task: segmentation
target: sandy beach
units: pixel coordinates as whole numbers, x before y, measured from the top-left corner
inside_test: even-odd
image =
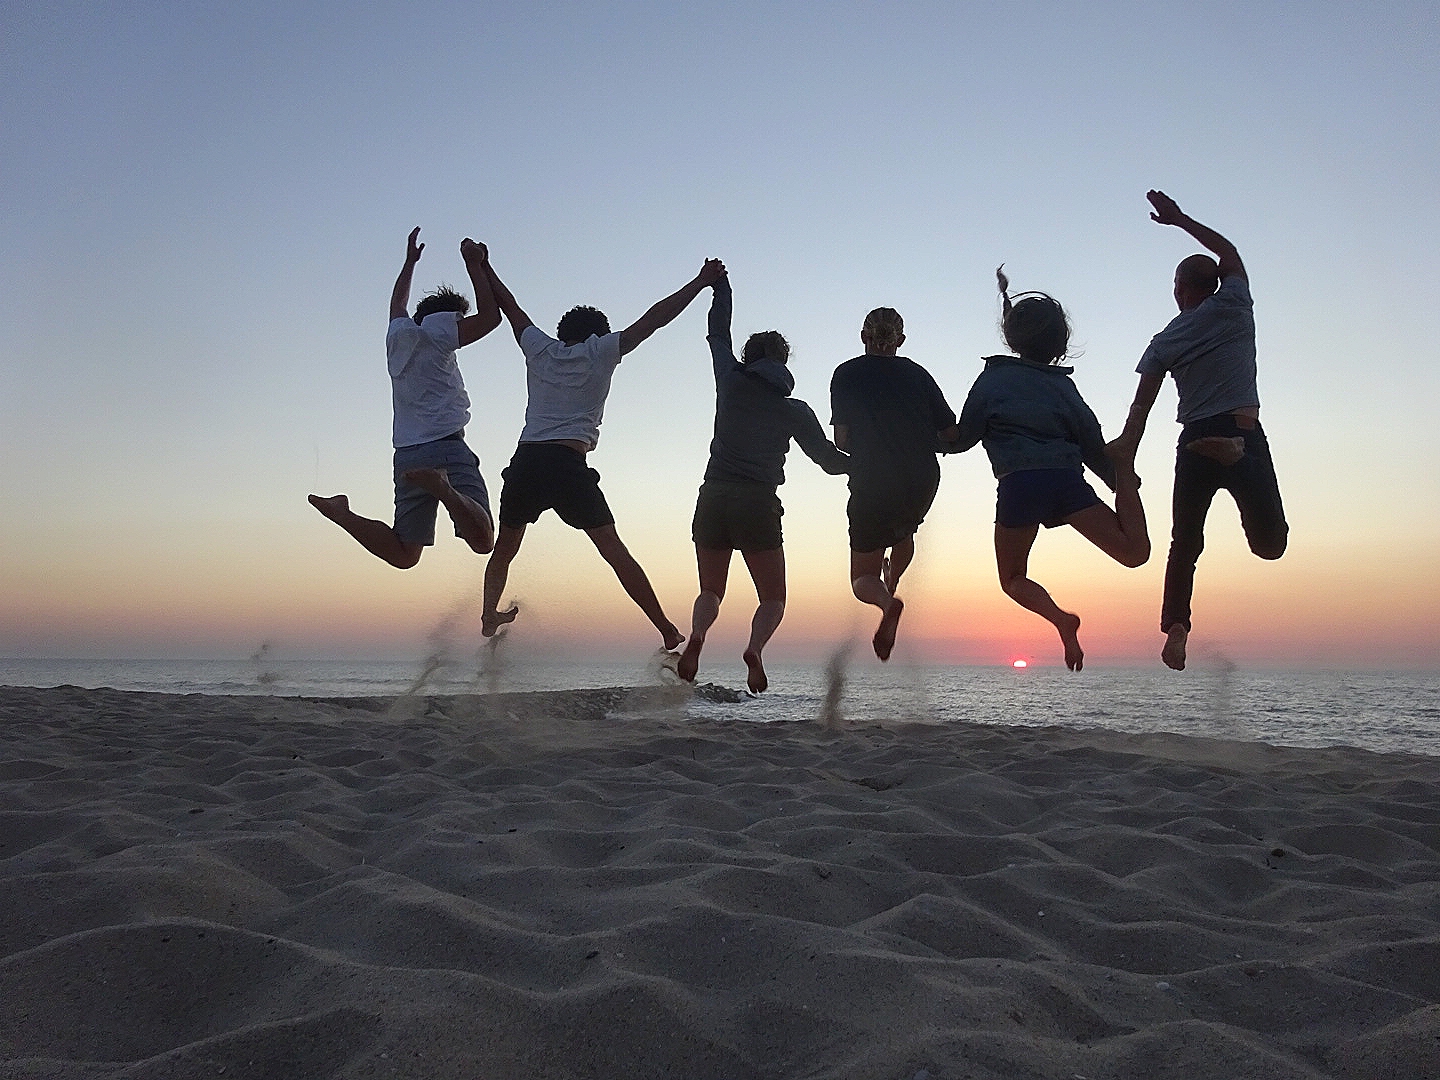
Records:
[[[969,725],[766,725],[687,720],[678,688],[387,700],[184,696],[63,688],[0,691],[0,1076],[56,1080],[105,1077],[784,1078],[1132,1080],[1170,1078],[1420,1080],[1440,1075],[1440,759],[1343,749],[1306,750],[1188,738]]]

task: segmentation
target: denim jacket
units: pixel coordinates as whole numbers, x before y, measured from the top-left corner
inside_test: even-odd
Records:
[[[1087,466],[1113,490],[1115,470],[1104,450],[1105,443],[1099,422],[1070,379],[1073,367],[1037,362],[1013,356],[998,355],[985,358],[985,368],[972,386],[959,418],[957,440],[944,447],[951,452],[962,452],[982,442],[997,479],[1014,471]]]

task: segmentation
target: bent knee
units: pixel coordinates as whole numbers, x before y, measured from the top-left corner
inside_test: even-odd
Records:
[[[403,551],[388,561],[395,567],[402,570],[410,569],[416,566],[420,560],[423,552],[423,547],[412,551],[408,550]]]
[[[1118,560],[1126,568],[1138,568],[1148,563],[1151,553],[1150,545],[1144,547],[1122,552]]]
[[[1262,559],[1272,561],[1280,559],[1286,551],[1287,545],[1287,540],[1283,538],[1277,541],[1266,544],[1252,544],[1251,549],[1253,554]]]

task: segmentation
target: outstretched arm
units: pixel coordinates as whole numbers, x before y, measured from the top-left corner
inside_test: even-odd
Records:
[[[680,289],[655,304],[630,326],[621,332],[620,351],[622,355],[631,351],[659,329],[673,321],[704,288],[714,284],[725,271],[723,264],[719,259],[708,259],[694,278]]]
[[[712,353],[712,364],[717,378],[734,367],[738,361],[734,354],[731,327],[733,304],[732,290],[727,273],[722,273],[713,284],[713,296],[708,318],[707,340]]]
[[[485,245],[474,241],[467,237],[460,243],[460,251],[476,295],[476,313],[458,320],[459,345],[463,347],[483,337],[498,326],[501,316],[485,267],[488,260],[488,251]]]
[[[417,226],[409,233],[405,263],[393,287],[390,309],[390,320],[408,317],[408,306],[414,267],[418,261],[425,245],[416,241],[421,228]]]
[[[499,310],[509,322],[518,344],[524,330],[535,324],[530,318],[518,305],[513,295],[499,278],[494,269],[493,264],[488,260],[488,253],[483,265],[495,301]]]
[[[1219,264],[1218,274],[1222,280],[1232,275],[1245,276],[1245,269],[1237,250],[1231,242],[1214,230],[1196,221],[1184,213],[1173,199],[1161,191],[1152,190],[1147,193],[1147,198],[1155,209],[1150,215],[1157,223],[1177,226],[1188,233],[1217,257]]]
[[[1133,462],[1151,410],[1164,380],[1164,375],[1142,374],[1122,432],[1116,439],[1107,444],[1106,451],[1112,458]]]

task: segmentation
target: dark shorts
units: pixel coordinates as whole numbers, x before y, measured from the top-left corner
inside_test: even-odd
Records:
[[[938,480],[918,488],[874,486],[852,487],[847,505],[850,546],[854,552],[870,552],[891,547],[913,535],[921,525],[933,502],[938,489]]]
[[[783,506],[774,488],[766,484],[707,480],[700,487],[692,525],[692,540],[699,547],[715,550],[766,551],[782,548],[783,543],[781,521]]]
[[[503,483],[500,504],[500,524],[514,528],[522,528],[535,522],[546,510],[553,509],[565,523],[576,529],[587,530],[614,524],[614,517],[599,486],[600,474],[588,466],[584,455],[570,447],[553,443],[520,443],[502,475]]]
[[[997,494],[996,524],[1006,527],[1016,528],[1042,524],[1047,528],[1054,528],[1064,524],[1069,516],[1103,502],[1084,478],[1082,470],[1078,468],[1023,469],[1000,478]]]
[[[394,449],[395,514],[394,531],[402,542],[433,546],[438,503],[436,497],[403,479],[403,473],[417,468],[434,467],[445,471],[452,487],[478,504],[490,515],[489,495],[479,468],[479,459],[463,441],[463,432],[443,439]]]

